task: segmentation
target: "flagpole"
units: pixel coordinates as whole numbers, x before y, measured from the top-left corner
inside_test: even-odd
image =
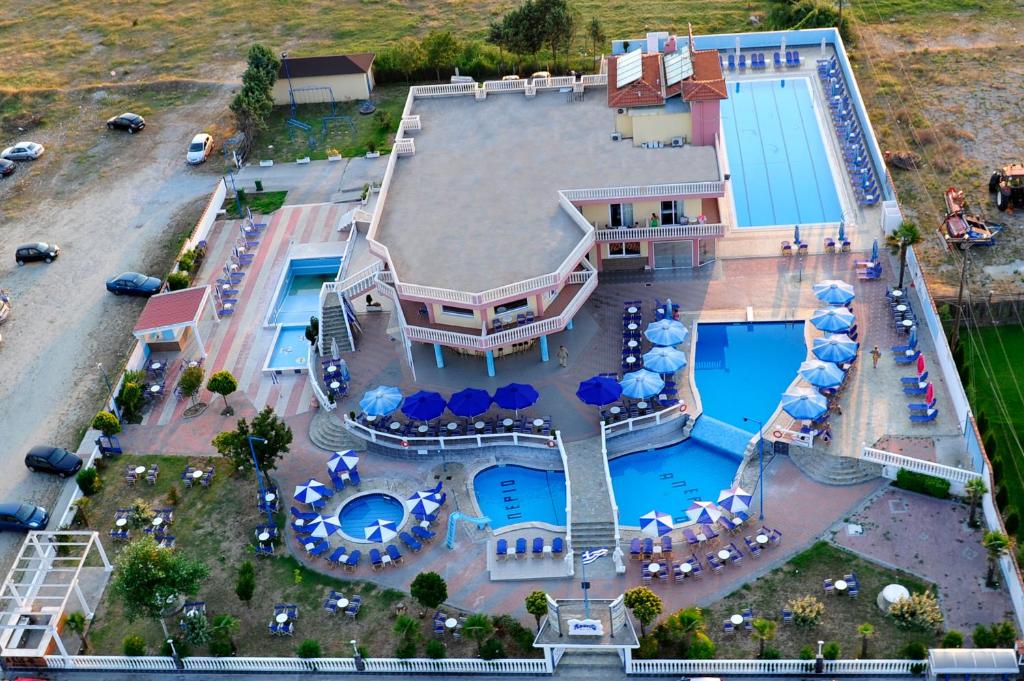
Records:
[[[589,584],[586,577],[586,562],[581,559],[582,581],[583,593],[584,597],[585,619],[590,619],[588,591]],[[588,549],[589,552],[592,549]]]

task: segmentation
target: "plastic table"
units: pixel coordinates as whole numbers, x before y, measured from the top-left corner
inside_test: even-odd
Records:
[[[685,574],[692,571],[692,566],[689,562],[685,562],[680,565],[680,571]]]
[[[735,625],[740,625],[743,623],[743,619],[742,615],[735,614],[730,617],[731,623]]]
[[[447,618],[444,623],[446,628],[453,629],[457,626],[458,622],[457,618]]]
[[[727,550],[724,549],[719,551],[717,555],[719,559],[724,561],[730,559],[731,553]]]
[[[661,569],[661,564],[653,562],[648,565],[648,571],[653,575],[658,573]]]
[[[122,517],[123,518],[119,518],[115,521],[115,525],[118,527],[123,527],[128,524],[127,523],[127,519]]]
[[[264,531],[257,535],[258,540],[262,542],[266,541],[270,539],[270,535],[269,532]]]
[[[275,616],[276,621],[281,624],[287,622],[288,616],[286,612],[282,612]]]
[[[192,472],[192,475],[193,479],[197,479],[201,478],[204,474],[205,473],[201,470],[196,470]]]
[[[145,466],[137,466],[134,470],[134,471],[136,475],[140,475],[144,474],[147,470]]]
[[[755,541],[759,544],[766,544],[769,540],[768,536],[764,534],[759,534],[755,537]]]

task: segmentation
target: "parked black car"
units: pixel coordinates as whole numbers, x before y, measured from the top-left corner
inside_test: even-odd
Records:
[[[17,166],[14,162],[6,159],[0,159],[0,176],[6,177],[7,176],[14,173]]]
[[[26,531],[41,530],[45,529],[51,517],[46,509],[29,503],[19,502],[5,502],[0,504],[0,529],[7,530]]]
[[[159,292],[162,286],[161,279],[134,272],[125,272],[111,279],[106,282],[106,289],[116,295],[125,295],[145,297],[151,296]]]
[[[81,458],[63,448],[45,445],[39,445],[31,448],[25,457],[25,463],[29,470],[54,473],[64,477],[76,474],[81,468],[83,463]]]
[[[107,125],[108,130],[121,129],[126,130],[131,134],[143,130],[146,124],[144,118],[134,113],[127,112],[109,119],[108,118]]]
[[[60,252],[59,246],[55,244],[48,244],[43,241],[19,246],[16,250],[16,261],[19,266],[31,261],[44,261],[48,263],[57,258]]]

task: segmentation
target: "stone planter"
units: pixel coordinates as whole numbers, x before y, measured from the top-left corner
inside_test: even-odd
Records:
[[[380,157],[380,153],[379,151],[375,151],[371,152],[367,151],[365,155],[365,158],[370,159],[375,159]]]

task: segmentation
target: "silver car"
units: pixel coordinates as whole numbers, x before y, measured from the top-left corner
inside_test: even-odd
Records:
[[[45,151],[43,145],[34,142],[27,141],[18,143],[13,146],[6,148],[0,155],[2,158],[13,161],[18,160],[34,160],[39,158]]]

